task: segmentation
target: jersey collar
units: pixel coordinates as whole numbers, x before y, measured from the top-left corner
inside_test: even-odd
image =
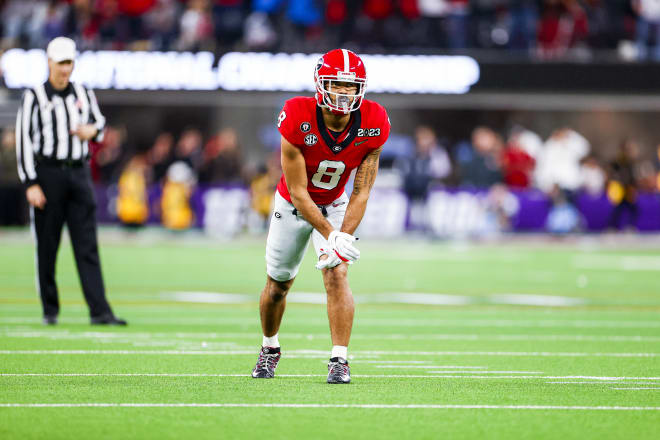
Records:
[[[353,142],[361,125],[361,113],[360,109],[353,112],[351,120],[349,123],[348,133],[342,142],[335,141],[329,133],[324,121],[321,106],[316,106],[316,116],[320,134],[328,147],[335,155],[341,152]]]

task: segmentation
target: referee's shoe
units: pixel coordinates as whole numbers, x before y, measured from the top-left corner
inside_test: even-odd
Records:
[[[128,321],[118,318],[111,314],[106,314],[99,316],[91,318],[91,325],[103,325],[122,326],[126,326]]]

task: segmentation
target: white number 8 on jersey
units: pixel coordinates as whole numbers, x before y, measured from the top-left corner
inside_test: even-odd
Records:
[[[340,161],[325,160],[320,162],[316,173],[312,177],[311,181],[313,185],[319,188],[330,190],[336,187],[340,180],[341,176],[345,170],[345,164]],[[330,176],[330,180],[326,182],[322,181],[323,176]],[[333,172],[328,172],[328,168],[333,168]]]

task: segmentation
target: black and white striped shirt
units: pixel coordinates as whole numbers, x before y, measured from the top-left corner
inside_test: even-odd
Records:
[[[16,127],[16,144],[18,171],[21,181],[28,186],[37,182],[37,173],[36,164],[40,158],[62,161],[85,161],[89,156],[89,146],[87,141],[83,141],[69,132],[84,124],[94,124],[99,131],[93,141],[102,142],[105,119],[101,113],[94,92],[90,89],[86,89],[83,85],[70,82],[64,90],[58,91],[48,82],[25,91],[17,116]]]

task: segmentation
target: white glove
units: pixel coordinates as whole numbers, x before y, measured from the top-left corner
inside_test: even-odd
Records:
[[[316,268],[320,270],[333,268],[337,266],[343,262],[332,249],[328,252],[325,252],[321,255],[327,255],[329,258],[317,261]],[[354,261],[348,261],[347,264],[352,265]]]
[[[329,269],[338,266],[342,262],[339,258],[335,253],[335,252],[331,250],[330,253],[324,253],[328,257],[325,259],[321,259],[317,262],[316,267],[318,270]]]
[[[352,243],[358,239],[350,234],[333,230],[328,237],[328,242],[330,247],[341,261],[349,262],[357,261],[360,256],[360,252]]]

